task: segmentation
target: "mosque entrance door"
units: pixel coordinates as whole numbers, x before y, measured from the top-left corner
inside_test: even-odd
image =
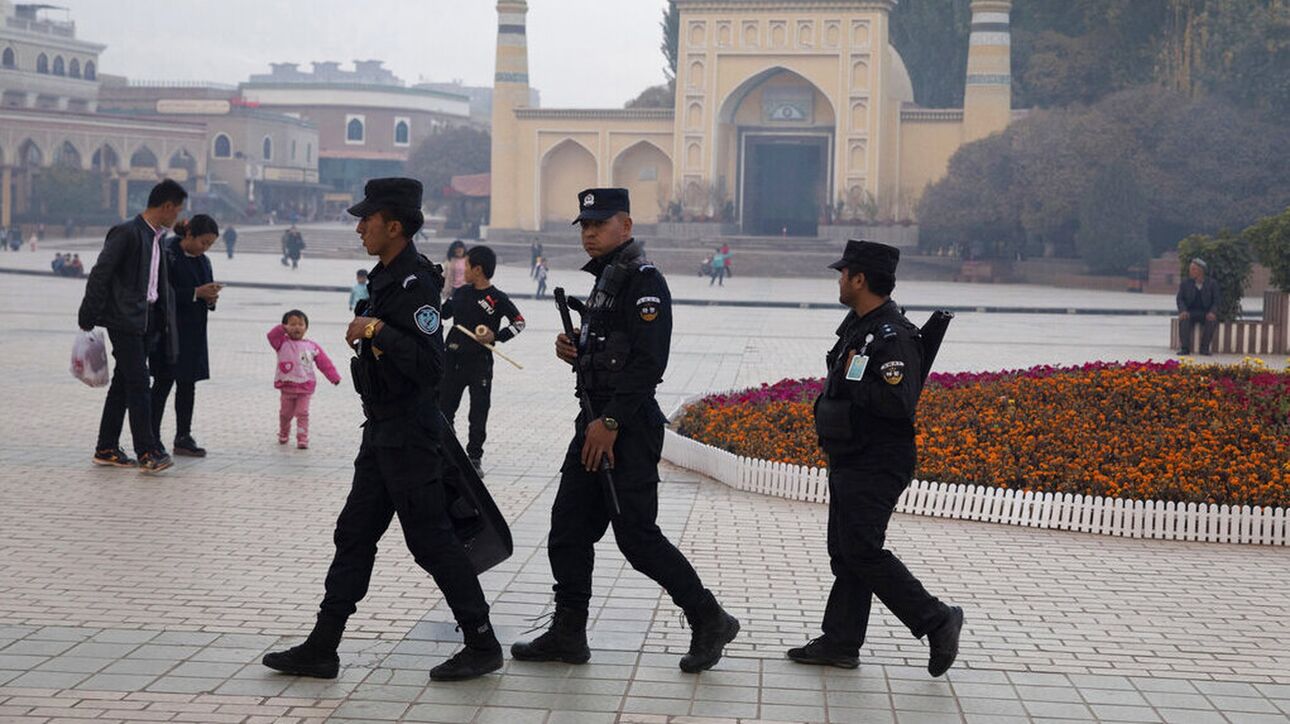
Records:
[[[830,137],[821,135],[744,134],[744,165],[741,212],[743,234],[763,236],[817,236],[820,216],[828,199],[828,158]]]

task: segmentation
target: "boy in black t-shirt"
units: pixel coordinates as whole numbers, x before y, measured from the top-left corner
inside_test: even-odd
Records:
[[[519,334],[526,326],[523,316],[505,293],[492,286],[491,279],[496,269],[496,254],[486,246],[475,246],[466,253],[465,285],[457,288],[443,305],[442,318],[455,320],[447,333],[445,367],[440,397],[441,409],[451,425],[465,388],[470,390],[469,433],[466,453],[482,478],[483,447],[486,437],[486,424],[490,406],[493,371],[493,354],[481,344],[504,343]],[[477,341],[456,328],[458,324],[476,333]],[[508,326],[501,327],[502,318],[508,319]]]

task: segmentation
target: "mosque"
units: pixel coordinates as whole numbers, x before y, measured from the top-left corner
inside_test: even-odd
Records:
[[[909,74],[889,38],[889,14],[899,0],[677,0],[680,26],[675,106],[669,109],[550,109],[530,107],[525,0],[499,0],[496,68],[492,124],[491,229],[533,231],[568,225],[571,201],[581,188],[612,185],[630,188],[636,223],[678,220],[724,221],[746,235],[816,236],[820,225],[836,218],[910,219],[924,187],[944,175],[949,159],[961,145],[1003,130],[1011,120],[1010,0],[973,0],[964,108],[930,109],[917,107]]]

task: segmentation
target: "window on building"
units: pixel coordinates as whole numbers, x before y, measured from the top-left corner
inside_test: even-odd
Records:
[[[219,159],[226,159],[232,157],[231,140],[226,134],[220,133],[215,137],[213,145],[213,157]]]
[[[96,80],[96,64],[92,61],[87,61],[84,66],[84,78],[87,80]]]
[[[53,62],[53,74],[59,76],[65,76],[65,64],[62,56],[56,56]]]
[[[365,133],[364,120],[362,116],[347,116],[346,129],[346,143],[360,144],[365,141]]]
[[[312,163],[312,143],[306,145],[306,157],[305,161],[307,165]]]
[[[0,59],[0,65],[6,68],[16,68],[16,54],[12,48],[5,48],[2,55],[2,59]]]
[[[266,161],[271,161],[273,148],[271,137],[266,136],[263,140],[262,145],[262,158]]]
[[[290,154],[292,163],[296,160],[297,156],[297,142],[293,139],[291,142],[291,152]]]
[[[73,58],[70,62],[68,68],[68,76],[75,78],[81,78],[81,67],[78,59]]]
[[[36,63],[36,73],[43,73],[47,74],[49,71],[49,61],[47,56],[43,53],[38,55]]]
[[[404,146],[410,145],[410,124],[408,119],[402,118],[398,118],[395,123],[394,134],[394,141],[395,145]]]

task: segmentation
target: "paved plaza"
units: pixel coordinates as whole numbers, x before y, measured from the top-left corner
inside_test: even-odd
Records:
[[[675,664],[688,645],[688,628],[664,593],[625,563],[608,535],[599,547],[591,625],[592,663],[581,667],[508,662],[502,673],[459,684],[430,684],[427,671],[458,647],[459,636],[433,582],[413,563],[396,529],[386,535],[368,597],[350,622],[337,681],[299,679],[270,672],[258,663],[263,652],[299,641],[311,627],[332,549],[332,526],[348,489],[361,414],[346,367],[344,293],[228,288],[209,324],[213,379],[198,385],[194,435],[212,453],[155,478],[88,464],[104,393],[78,383],[66,371],[82,281],[0,273],[0,363],[4,368],[0,492],[0,721],[253,722],[387,721],[544,723],[787,722],[994,722],[1053,721],[1290,722],[1290,554],[1283,548],[1139,540],[897,515],[888,543],[937,595],[965,607],[967,620],[959,662],[944,680],[927,677],[925,648],[878,604],[858,672],[804,668],[785,661],[783,650],[817,635],[830,576],[824,542],[825,507],[741,493],[673,466],[662,470],[660,524],[744,628],[715,671],[683,675]],[[576,410],[569,372],[551,354],[558,321],[553,303],[520,302],[529,328],[505,349],[526,364],[522,371],[499,362],[486,456],[487,484],[514,529],[516,555],[483,577],[503,646],[517,640],[552,603],[544,539],[560,461]],[[819,373],[841,311],[715,306],[678,307],[671,364],[659,398],[665,410],[696,394]],[[1167,321],[1159,316],[966,314],[956,320],[936,365],[946,371],[1168,357]],[[346,376],[340,387],[321,385],[313,401],[310,450],[277,445],[273,357],[263,335],[292,306],[311,315],[310,337],[324,346]],[[1169,309],[1171,297],[910,283],[897,286],[897,301],[1115,309]],[[835,293],[832,281],[735,278],[724,292],[675,273],[676,296],[798,302]],[[271,256],[213,257],[217,279],[270,282],[287,274]],[[298,283],[349,285],[358,261],[306,259]],[[526,267],[501,269],[499,287],[530,293]],[[0,267],[37,267],[49,252],[0,255]],[[591,278],[561,271],[551,280],[581,293]]]

